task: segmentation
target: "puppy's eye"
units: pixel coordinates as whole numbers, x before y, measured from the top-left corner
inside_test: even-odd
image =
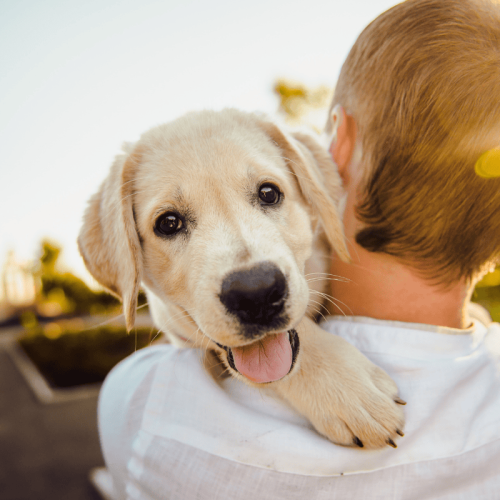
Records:
[[[278,188],[274,185],[270,183],[264,183],[259,189],[259,197],[263,205],[275,205],[280,201],[281,197],[281,193]]]
[[[176,233],[184,227],[184,223],[178,214],[171,212],[167,212],[159,217],[156,221],[155,226],[155,232],[158,236],[162,235],[166,236],[170,236]]]

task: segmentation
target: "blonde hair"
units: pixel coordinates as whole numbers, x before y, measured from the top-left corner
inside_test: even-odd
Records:
[[[473,279],[500,258],[500,179],[483,179],[475,174],[474,164],[482,153],[500,145],[500,5],[480,0],[408,0],[388,10],[371,23],[360,35],[343,65],[332,104],[341,104],[357,121],[366,171],[356,216],[365,224],[356,237],[358,244],[373,252],[385,252],[411,263],[424,274],[442,283],[449,283],[462,278]]]

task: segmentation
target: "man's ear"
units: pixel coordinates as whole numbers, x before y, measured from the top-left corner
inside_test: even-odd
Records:
[[[354,150],[356,140],[357,132],[356,122],[352,116],[347,114],[342,106],[337,105],[332,109],[329,121],[330,133],[332,137],[329,150],[332,158],[338,167],[341,176],[345,182],[347,178],[348,169],[347,168],[351,161]]]
[[[142,270],[142,261],[141,248],[134,218],[133,203],[135,173],[142,157],[141,148],[135,148],[130,154],[117,157],[107,178],[98,191],[90,200],[84,216],[84,221],[78,239],[79,250],[89,271],[95,279],[123,302],[127,330],[130,331],[134,326],[138,292],[140,287]]]
[[[262,122],[261,126],[275,144],[281,149],[282,157],[287,163],[290,170],[294,173],[303,196],[311,207],[313,211],[319,218],[328,240],[332,248],[344,262],[349,262],[350,258],[344,235],[343,226],[338,210],[338,204],[342,191],[341,182],[336,168],[326,151],[310,136],[298,133],[288,136],[273,123],[269,122]]]

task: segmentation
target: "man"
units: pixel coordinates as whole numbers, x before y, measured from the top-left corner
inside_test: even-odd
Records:
[[[252,389],[231,378],[219,384],[205,373],[197,350],[158,346],[139,352],[118,366],[104,384],[99,409],[101,440],[106,461],[115,481],[116,498],[223,499],[338,499],[446,499],[499,498],[500,482],[500,328],[468,303],[475,282],[500,256],[500,105],[500,6],[473,0],[409,0],[380,15],[358,38],[343,67],[335,93],[327,129],[332,156],[341,171],[346,190],[344,222],[353,262],[347,265],[334,259],[331,272],[351,281],[332,281],[332,296],[346,304],[347,317],[337,316],[323,323],[323,328],[347,339],[393,377],[408,404],[405,436],[398,441],[398,449],[367,451],[335,446],[318,436],[302,418],[268,392]]]

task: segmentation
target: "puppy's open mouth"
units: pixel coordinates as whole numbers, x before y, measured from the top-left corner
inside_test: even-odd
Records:
[[[217,344],[227,352],[228,362],[233,369],[252,381],[258,383],[266,383],[275,381],[280,379],[287,375],[292,369],[295,363],[300,348],[299,338],[296,330],[292,329],[291,330],[273,335],[269,335],[258,341],[251,344],[240,347],[229,347]]]

